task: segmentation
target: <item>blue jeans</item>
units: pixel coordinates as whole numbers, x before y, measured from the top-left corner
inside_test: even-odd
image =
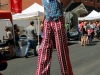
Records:
[[[98,39],[100,39],[100,30],[97,31]]]
[[[79,32],[79,41],[81,41],[81,38],[82,34],[83,33]]]
[[[25,52],[25,56],[27,54],[30,48],[33,48],[34,50],[34,55],[37,55],[36,48],[36,40],[28,40],[27,43],[26,51]]]
[[[92,43],[92,35],[91,35],[89,37],[88,35],[88,39],[90,40],[90,43]]]

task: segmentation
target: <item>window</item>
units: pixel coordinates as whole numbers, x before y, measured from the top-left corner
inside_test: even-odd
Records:
[[[97,0],[97,3],[100,3],[100,0]]]
[[[90,0],[90,2],[93,2],[93,0]]]

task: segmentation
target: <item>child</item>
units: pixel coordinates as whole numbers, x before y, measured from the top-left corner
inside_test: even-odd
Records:
[[[90,44],[92,40],[91,39],[91,30],[89,26],[87,29],[88,36],[87,40],[88,38],[87,44]]]

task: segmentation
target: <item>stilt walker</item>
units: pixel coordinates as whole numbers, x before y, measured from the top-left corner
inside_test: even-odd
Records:
[[[72,68],[69,56],[69,51],[67,41],[67,37],[65,29],[65,24],[63,14],[63,5],[61,1],[57,0],[43,0],[43,4],[46,12],[46,17],[44,21],[44,37],[41,44],[39,49],[38,52],[38,61],[37,66],[36,75],[50,75],[50,68],[52,59],[53,45],[53,40],[55,37],[56,45],[57,53],[59,61],[60,67],[61,67],[61,71],[62,75],[73,75]],[[54,38],[53,36],[54,34]]]

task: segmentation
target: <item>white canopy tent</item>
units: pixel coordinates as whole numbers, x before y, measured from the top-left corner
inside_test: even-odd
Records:
[[[25,19],[34,18],[36,16],[43,16],[44,12],[44,7],[36,3],[35,3],[26,9],[22,11],[22,13],[15,14],[11,17],[13,17],[13,20]]]
[[[90,13],[90,14],[85,17],[79,17],[78,20],[92,20],[96,19],[100,16],[98,12],[94,10]]]
[[[18,20],[31,19],[35,19],[33,18],[43,16],[43,13],[39,11],[36,11],[36,12],[24,14],[23,13],[21,14],[17,14],[13,15],[13,20]]]
[[[100,20],[100,13],[99,11],[98,16],[97,16],[93,19]]]

